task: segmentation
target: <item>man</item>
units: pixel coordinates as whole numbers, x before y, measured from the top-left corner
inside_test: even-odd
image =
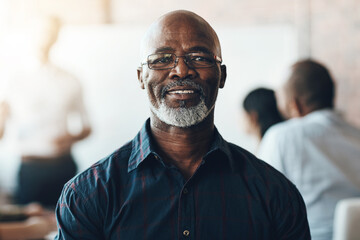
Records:
[[[224,87],[226,76],[226,67],[222,64],[220,43],[215,32],[206,21],[196,14],[186,11],[174,11],[163,16],[151,26],[144,39],[141,53],[144,60],[138,70],[138,77],[141,87],[146,90],[150,101],[151,117],[133,140],[67,183],[59,200],[56,211],[58,223],[58,239],[267,239],[310,239],[306,213],[301,196],[293,185],[278,172],[246,151],[223,140],[214,126],[214,107],[218,89]]]
[[[55,43],[61,26],[60,22],[56,17],[40,18],[36,27],[36,39],[34,46],[34,60],[32,66],[12,77],[9,82],[3,100],[0,104],[0,137],[9,122],[13,125],[16,132],[17,149],[21,157],[21,162],[18,175],[17,189],[15,195],[16,203],[25,204],[33,202],[38,202],[48,207],[54,208],[59,197],[64,184],[76,174],[77,169],[76,164],[71,154],[71,148],[74,143],[87,137],[90,133],[90,127],[83,102],[81,85],[78,79],[51,63],[49,56],[50,50]],[[70,123],[70,119],[77,122],[78,129]]]
[[[261,144],[259,156],[283,173],[296,185],[304,198],[307,209],[309,222],[312,238],[316,240],[324,239],[332,239],[333,218],[335,205],[340,199],[360,196],[360,131],[346,123],[340,115],[334,109],[334,82],[327,69],[319,63],[312,60],[306,60],[295,63],[292,67],[290,75],[282,90],[277,94],[279,107],[283,114],[292,119],[274,126],[266,133]]]

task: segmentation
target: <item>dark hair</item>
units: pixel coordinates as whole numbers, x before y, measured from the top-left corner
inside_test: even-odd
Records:
[[[243,102],[243,107],[245,111],[249,113],[254,112],[257,114],[257,118],[260,129],[261,137],[263,137],[266,131],[273,125],[282,121],[284,121],[280,114],[277,107],[275,95],[274,91],[270,89],[264,88],[258,88],[251,91],[245,98]]]
[[[335,89],[334,82],[327,68],[323,65],[311,59],[299,61],[292,66],[292,72],[289,79],[288,84],[288,88],[291,94],[295,97],[299,98],[306,106],[310,107],[314,110],[326,108],[333,108],[334,102]]]

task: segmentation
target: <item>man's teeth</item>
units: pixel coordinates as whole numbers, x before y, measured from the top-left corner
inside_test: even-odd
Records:
[[[171,91],[171,93],[180,94],[190,94],[195,92],[192,90],[173,90],[175,91]]]

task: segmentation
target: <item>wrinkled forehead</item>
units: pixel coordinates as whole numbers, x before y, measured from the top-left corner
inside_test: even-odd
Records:
[[[141,57],[143,58],[155,52],[159,49],[165,49],[167,48],[175,50],[173,51],[180,50],[176,48],[194,48],[205,49],[214,54],[221,57],[221,50],[219,41],[217,35],[210,25],[202,18],[194,14],[174,14],[164,16],[154,23],[150,27],[143,39],[141,49]]]

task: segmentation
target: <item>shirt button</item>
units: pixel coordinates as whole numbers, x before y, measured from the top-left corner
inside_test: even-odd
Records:
[[[187,194],[188,193],[188,189],[186,188],[183,189],[183,194]]]
[[[189,230],[184,230],[183,233],[184,236],[187,237],[191,234],[190,233]]]

